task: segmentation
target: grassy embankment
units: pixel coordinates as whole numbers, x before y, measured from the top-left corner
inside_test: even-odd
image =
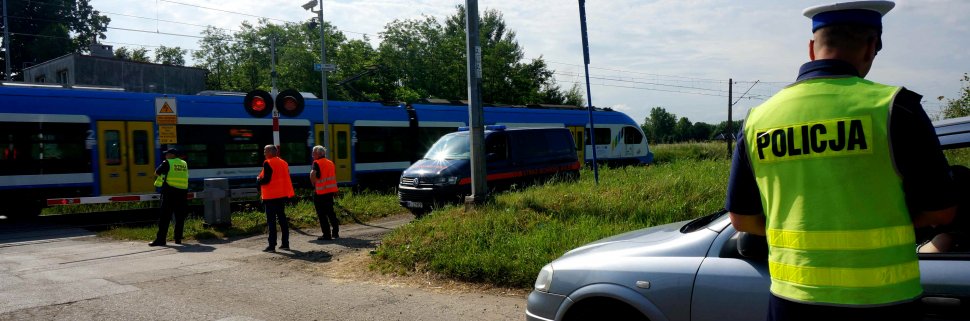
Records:
[[[368,192],[356,193],[342,189],[336,201],[345,211],[338,210],[338,217],[342,223],[349,223],[355,218],[361,221],[366,221],[406,212],[398,203],[395,195]],[[258,234],[266,232],[265,216],[260,206],[241,211],[233,212],[232,217],[232,228],[203,228],[203,219],[197,217],[188,219],[185,224],[184,235],[186,239],[206,239]],[[286,212],[292,227],[299,228],[315,228],[319,226],[312,202],[308,200],[303,200],[287,206]],[[99,233],[99,235],[118,239],[137,240],[144,240],[148,241],[154,239],[157,228],[157,224],[148,226],[117,226]],[[168,238],[172,239],[172,227],[170,226]],[[354,217],[344,214],[350,212]]]
[[[434,212],[427,217],[397,229],[384,238],[374,257],[376,268],[397,273],[429,272],[461,280],[524,288],[531,286],[540,268],[568,250],[589,242],[619,233],[694,218],[722,209],[729,166],[725,144],[698,144],[659,145],[653,148],[658,162],[654,165],[600,170],[600,184],[595,186],[592,170],[583,170],[579,182],[551,182],[544,185],[494,195],[494,202],[475,211],[468,212],[453,206]]]

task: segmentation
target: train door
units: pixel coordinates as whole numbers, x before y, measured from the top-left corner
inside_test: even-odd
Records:
[[[574,143],[576,148],[577,156],[581,164],[585,163],[584,153],[585,151],[585,130],[583,126],[568,126],[569,129],[574,139]]]
[[[352,140],[349,124],[330,124],[331,128],[331,134],[330,141],[331,145],[328,149],[328,158],[335,163],[335,172],[338,182],[344,183],[352,180],[351,152]],[[324,139],[320,136],[323,134],[323,125],[318,123],[315,127],[316,136],[316,140],[318,144],[322,145]]]
[[[151,122],[98,121],[98,145],[101,195],[132,193],[146,193],[154,191],[153,183],[154,175],[154,149],[152,144],[155,140]]]

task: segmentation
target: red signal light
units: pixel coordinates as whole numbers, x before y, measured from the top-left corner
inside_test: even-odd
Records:
[[[279,93],[275,102],[281,115],[289,117],[297,117],[303,110],[305,105],[305,101],[302,95],[297,91],[293,89],[288,89]]]
[[[266,103],[263,99],[262,97],[253,97],[252,104],[251,102],[251,107],[254,111],[261,112],[265,110],[266,108]]]
[[[298,103],[296,99],[288,96],[283,98],[283,105],[282,103],[283,108],[289,111],[292,111],[298,108]]]
[[[273,108],[274,101],[272,96],[267,92],[260,90],[253,90],[248,93],[244,99],[243,104],[246,112],[252,116],[258,118],[262,118],[270,114]]]

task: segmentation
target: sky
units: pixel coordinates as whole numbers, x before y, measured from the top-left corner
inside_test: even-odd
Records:
[[[593,105],[623,111],[639,123],[657,106],[693,122],[717,123],[728,119],[728,79],[733,79],[734,120],[745,117],[746,112],[794,80],[799,66],[808,61],[808,42],[811,38],[811,21],[800,14],[804,8],[831,2],[798,0],[674,0],[658,1],[636,0],[588,0],[586,8],[590,55],[590,87]],[[884,19],[883,46],[867,79],[886,84],[903,86],[923,95],[924,107],[932,118],[944,105],[937,97],[956,98],[960,95],[962,74],[970,72],[970,26],[965,19],[970,10],[970,0],[898,0],[895,7]],[[274,23],[304,21],[317,15],[300,8],[306,0],[91,0],[91,6],[112,18],[104,43],[120,47],[178,46],[190,50],[198,49],[198,38],[205,25],[237,30],[241,22],[265,17]],[[500,11],[510,29],[514,31],[527,59],[542,57],[555,72],[556,83],[566,89],[578,83],[585,93],[585,83],[578,1],[556,0],[479,0],[479,13],[492,9]],[[352,39],[368,38],[375,47],[385,26],[395,20],[420,19],[424,15],[441,19],[455,13],[455,6],[466,2],[459,0],[323,0],[324,18]],[[187,56],[188,66],[194,62]]]

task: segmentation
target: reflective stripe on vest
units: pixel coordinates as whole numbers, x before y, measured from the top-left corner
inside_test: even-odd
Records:
[[[260,185],[261,199],[266,200],[272,199],[287,198],[295,196],[294,190],[291,181],[288,165],[286,162],[278,157],[273,157],[263,162],[269,164],[273,172],[270,182],[264,185]],[[263,177],[263,173],[261,170],[259,177]]]
[[[913,228],[906,206],[901,181],[892,162],[889,139],[889,110],[899,88],[877,84],[857,77],[808,79],[784,89],[760,106],[751,110],[744,124],[746,149],[758,186],[766,216],[770,274],[772,279],[771,292],[780,297],[806,303],[865,306],[909,301],[921,294]]]
[[[315,192],[319,195],[332,193],[336,193],[338,190],[337,182],[335,174],[335,166],[331,161],[325,158],[321,158],[315,161],[315,162],[320,169],[320,178],[316,180],[315,187]]]
[[[177,158],[167,159],[169,163],[169,171],[165,178],[169,186],[180,189],[188,189],[189,171],[186,161]]]

